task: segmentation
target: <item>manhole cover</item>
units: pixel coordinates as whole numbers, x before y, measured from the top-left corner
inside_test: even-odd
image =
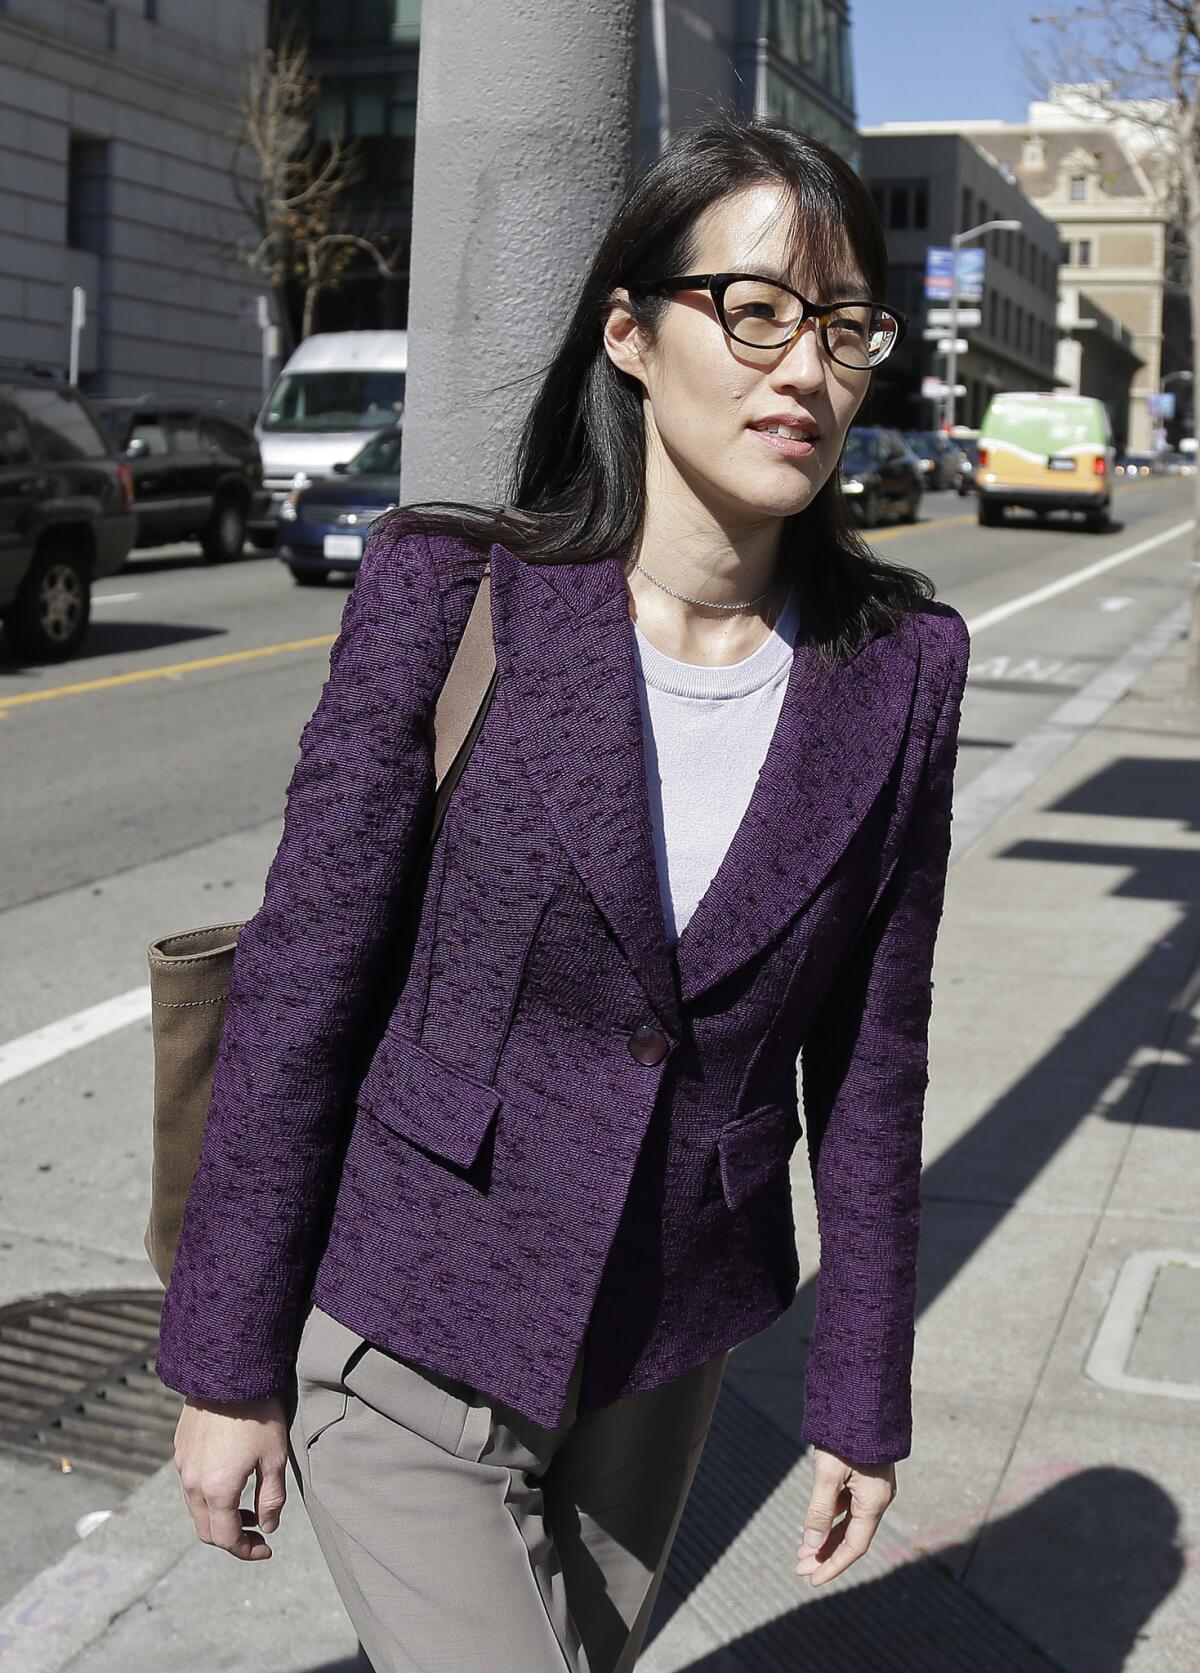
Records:
[[[73,1469],[134,1485],[170,1458],[181,1398],[158,1383],[154,1370],[162,1291],[124,1290],[38,1297],[0,1309],[0,1449],[64,1468],[64,1459]]]

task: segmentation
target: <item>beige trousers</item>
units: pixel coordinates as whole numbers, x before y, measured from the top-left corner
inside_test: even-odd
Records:
[[[642,1646],[671,1546],[713,1414],[727,1355],[722,1354],[672,1383],[577,1418],[575,1411],[582,1360],[576,1365],[563,1424],[549,1431],[463,1384],[435,1375],[378,1348],[315,1306],[306,1319],[298,1354],[289,1455],[328,1568],[375,1673],[629,1673]]]

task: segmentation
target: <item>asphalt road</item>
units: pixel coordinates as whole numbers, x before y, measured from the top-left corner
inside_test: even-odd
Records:
[[[133,555],[125,571],[99,584],[86,654],[59,668],[25,667],[0,657],[0,731],[5,793],[0,800],[0,912],[260,824],[280,813],[301,729],[320,694],[348,583],[338,578],[322,589],[299,589],[273,557],[249,553],[235,565],[207,568],[192,548]],[[1100,537],[1059,519],[1039,528],[1028,515],[999,529],[978,529],[971,500],[944,493],[929,496],[919,525],[880,529],[870,537],[883,555],[927,572],[943,597],[978,625],[964,719],[960,785],[1007,748],[1183,598],[1191,580],[1187,539],[1169,541],[1045,600],[1020,602],[1190,518],[1191,483],[1174,477],[1118,487],[1116,527]],[[1007,619],[988,623],[989,614],[1018,602],[1022,606]]]

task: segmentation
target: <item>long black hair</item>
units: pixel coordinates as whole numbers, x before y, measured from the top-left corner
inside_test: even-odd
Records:
[[[642,384],[613,365],[603,345],[603,320],[614,289],[629,288],[633,316],[651,343],[668,299],[638,291],[638,281],[690,270],[696,222],[706,209],[728,195],[763,183],[780,185],[791,207],[793,239],[811,266],[835,271],[856,262],[873,296],[884,299],[888,259],[882,223],[871,195],[852,166],[816,138],[780,124],[726,115],[680,134],[632,187],[611,220],[582,284],[578,300],[532,401],[512,457],[505,505],[490,508],[439,500],[403,506],[394,515],[404,526],[463,536],[486,547],[498,541],[528,562],[593,561],[613,555],[625,561],[635,556],[644,517],[645,427]],[[807,506],[784,522],[780,558],[798,584],[808,636],[829,656],[842,656],[897,626],[904,614],[934,593],[924,575],[877,558],[855,530],[835,471]]]

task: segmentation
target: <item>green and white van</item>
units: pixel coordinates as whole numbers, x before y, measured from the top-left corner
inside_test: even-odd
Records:
[[[1002,522],[1006,507],[1015,506],[1042,512],[1065,510],[1083,513],[1089,528],[1100,533],[1110,525],[1114,455],[1111,427],[1104,403],[1092,398],[1046,392],[1012,392],[995,395],[988,406],[978,438],[979,459],[975,474],[979,523],[990,526]]]

